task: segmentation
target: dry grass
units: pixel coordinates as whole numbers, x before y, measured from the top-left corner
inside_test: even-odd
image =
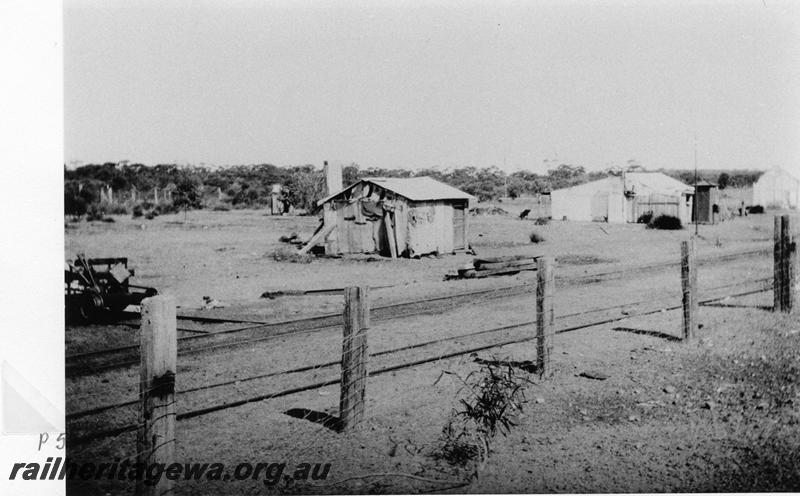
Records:
[[[588,265],[608,263],[615,263],[617,260],[610,258],[601,257],[594,255],[568,254],[566,255],[561,255],[556,257],[556,263],[563,265]]]
[[[272,259],[278,262],[301,263],[305,264],[313,262],[314,257],[308,253],[300,254],[295,248],[282,246],[273,251],[270,255]]]

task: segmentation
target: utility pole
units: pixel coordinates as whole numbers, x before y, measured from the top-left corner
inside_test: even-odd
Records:
[[[697,135],[695,132],[694,143],[694,195],[692,205],[693,207],[692,212],[694,217],[695,225],[695,236],[698,237],[699,227],[698,210],[697,199],[698,201],[697,192]]]

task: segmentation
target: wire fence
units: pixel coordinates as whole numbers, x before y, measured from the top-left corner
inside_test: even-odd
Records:
[[[179,419],[191,418],[222,409],[230,408],[252,402],[286,396],[339,383],[336,368],[340,366],[341,358],[281,370],[277,370],[189,387],[175,391],[179,396],[212,389],[236,386],[269,378],[276,378],[305,372],[318,373],[324,370],[331,379],[257,395],[235,401],[227,401],[219,405],[214,405],[180,414]],[[667,299],[668,293],[662,291],[652,293],[646,297],[634,301],[557,315],[554,321],[559,324],[548,336],[601,325],[680,308],[680,300],[677,295]],[[384,349],[369,354],[369,358],[377,358],[449,343],[455,343],[470,338],[495,335],[508,331],[534,326],[537,320],[533,319],[506,325],[457,334],[451,336],[421,341],[401,346]],[[135,406],[140,402],[137,398],[126,401],[104,405],[69,413],[66,420],[72,421],[116,409]],[[623,314],[575,325],[568,325],[568,320],[596,314],[607,313],[614,310],[635,308],[647,304],[655,308],[636,311],[628,311]],[[534,335],[519,339],[509,340],[492,340],[488,344],[462,349],[460,354],[467,354],[477,351],[537,339]],[[721,290],[748,286],[752,288],[754,283],[768,283],[772,278],[767,277],[746,281],[740,281],[703,289],[706,294]],[[721,295],[714,298],[703,300],[699,303],[708,303],[725,297],[742,296],[772,289],[772,284],[755,288],[743,293]],[[102,432],[96,432],[87,438],[92,439],[102,436]],[[344,338],[341,346],[346,347],[350,342],[350,338]],[[92,396],[101,397],[107,393],[94,392]],[[120,429],[112,429],[108,433],[115,433]],[[443,354],[435,355],[435,359],[439,359]],[[134,430],[130,424],[127,430]]]
[[[592,286],[595,279],[612,275],[618,280],[643,272],[642,268],[624,269],[570,278],[539,277],[536,284],[517,285],[483,291],[459,303],[442,297],[437,318],[465,308],[474,309],[512,298],[523,298],[535,292],[525,319],[480,329],[457,328],[446,333],[432,332],[433,339],[418,339],[419,334],[398,332],[395,339],[400,345],[393,345],[392,336],[384,329],[370,329],[369,293],[365,288],[353,288],[351,293],[346,292],[342,323],[344,330],[338,346],[332,346],[337,340],[335,335],[320,338],[320,353],[291,354],[292,346],[311,331],[266,339],[256,338],[247,343],[262,353],[266,342],[279,344],[270,355],[274,360],[262,360],[267,365],[295,362],[294,366],[262,370],[256,373],[199,382],[176,390],[171,406],[179,408],[177,412],[163,414],[177,421],[191,419],[256,402],[281,398],[338,385],[340,390],[338,409],[332,407],[323,412],[310,410],[295,412],[290,415],[317,422],[324,429],[343,431],[356,427],[368,414],[365,401],[369,378],[502,347],[529,342],[536,342],[536,372],[545,373],[552,350],[551,338],[564,333],[593,328],[630,319],[683,309],[684,322],[701,306],[771,291],[782,294],[796,290],[795,273],[787,269],[775,270],[771,277],[755,269],[745,271],[745,278],[698,288],[697,266],[710,262],[693,259],[688,270],[683,270],[675,287],[658,289],[632,300],[559,313],[553,310],[559,296],[555,290],[557,282],[588,280]],[[85,446],[79,451],[72,451],[71,456],[101,449],[127,433],[147,429],[149,424],[134,420],[142,403],[141,397],[155,390],[143,382],[139,388],[141,398],[96,405],[69,413],[66,418],[78,435],[70,440],[70,446]],[[297,453],[302,454],[314,449],[313,440],[304,447],[298,446]],[[88,392],[85,396],[95,402],[104,392]],[[666,269],[681,263],[655,264]],[[785,268],[785,261],[776,257],[775,263]],[[757,250],[744,256],[763,254],[766,250]],[[717,261],[733,261],[738,259],[717,257]],[[684,331],[679,337],[685,339],[693,337]],[[151,423],[164,419],[159,417],[150,417]],[[131,458],[142,454],[140,449]],[[586,286],[578,284],[579,292]],[[369,343],[376,335],[379,340]],[[687,303],[687,290],[691,297]]]

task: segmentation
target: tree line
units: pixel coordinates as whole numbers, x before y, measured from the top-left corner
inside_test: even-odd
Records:
[[[141,198],[155,188],[171,191],[171,204],[159,206],[163,209],[220,208],[258,208],[270,205],[274,183],[281,185],[280,199],[295,208],[310,211],[325,192],[325,178],[322,170],[312,165],[282,167],[269,164],[239,165],[222,168],[211,168],[203,166],[180,166],[173,164],[147,165],[109,162],[102,164],[90,164],[72,169],[64,168],[65,214],[79,216],[92,209],[105,208],[108,213],[125,213],[135,207],[129,199],[132,191],[140,192]],[[467,167],[448,169],[429,168],[416,170],[370,167],[362,168],[357,163],[343,167],[343,184],[348,185],[363,177],[405,177],[428,176],[462,190],[484,201],[533,195],[598,179],[619,173],[619,169],[588,172],[583,166],[561,163],[541,174],[522,170],[508,173],[496,167]],[[753,183],[760,173],[756,171],[700,171],[699,177],[719,184],[720,188],[747,186]],[[664,170],[663,172],[691,185],[694,180],[694,170]],[[102,205],[100,189],[111,186],[116,201],[111,205]]]

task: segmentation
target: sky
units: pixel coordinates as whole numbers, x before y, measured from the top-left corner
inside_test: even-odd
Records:
[[[543,172],[557,161],[596,170],[634,160],[649,168],[693,168],[696,147],[699,168],[796,168],[800,159],[800,2],[764,0],[683,2],[565,1],[419,1],[411,2],[225,1],[143,1],[139,2],[66,0],[64,10],[64,88],[65,164],[129,161],[146,163],[321,165],[324,160],[388,168],[487,166]]]

